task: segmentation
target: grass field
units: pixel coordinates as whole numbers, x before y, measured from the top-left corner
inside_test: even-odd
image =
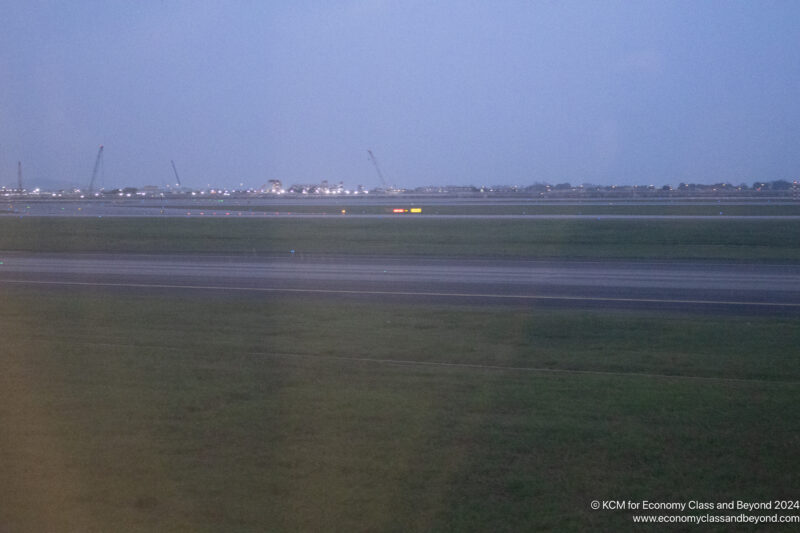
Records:
[[[750,221],[542,220],[509,220],[349,219],[340,216],[323,219],[279,219],[257,220],[240,219],[110,218],[0,218],[0,250],[6,251],[188,253],[200,252],[223,253],[313,253],[377,254],[420,256],[559,258],[590,259],[690,259],[738,261],[800,262],[800,222],[794,221],[754,220]]]
[[[800,320],[787,318],[720,317],[653,313],[427,306],[275,297],[259,299],[197,293],[140,293],[4,288],[0,316],[3,327],[0,355],[0,521],[9,531],[299,531],[442,531],[617,530],[630,528],[629,512],[590,511],[590,500],[617,499],[683,501],[765,500],[797,497],[800,373]]]

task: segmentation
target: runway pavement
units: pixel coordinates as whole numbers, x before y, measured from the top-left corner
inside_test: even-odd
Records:
[[[654,202],[649,203],[618,201],[572,203],[558,202],[503,202],[496,199],[480,201],[457,201],[453,199],[420,198],[412,201],[406,198],[356,198],[322,199],[219,199],[215,201],[202,199],[167,199],[162,201],[150,199],[100,200],[41,200],[21,199],[0,203],[0,217],[45,217],[124,218],[252,219],[293,218],[334,220],[359,219],[389,219],[398,221],[428,219],[531,220],[551,219],[558,220],[714,220],[722,221],[739,220],[767,220],[800,221],[800,214],[732,215],[726,212],[728,205],[771,206],[792,206],[792,202],[708,203],[676,202],[672,203]],[[640,214],[554,214],[550,213],[526,214],[465,212],[460,214],[439,214],[428,211],[427,206],[460,206],[469,209],[478,206],[529,206],[534,210],[539,206],[582,206],[591,212],[593,206],[648,206],[655,209],[659,206],[703,205],[715,207],[706,214],[699,215],[685,214]],[[413,206],[425,206],[425,212],[396,214],[390,212],[389,206],[409,207]],[[361,214],[357,212],[358,207],[386,207],[386,213]],[[346,206],[351,210],[345,214],[329,211],[332,206]],[[307,212],[310,206],[320,207],[318,212]]]
[[[368,299],[378,301],[435,302],[523,306],[542,305],[575,308],[625,308],[757,314],[772,313],[800,315],[800,265],[731,264],[688,262],[554,261],[421,259],[378,257],[273,255],[261,256],[0,253],[0,289],[17,286],[106,290],[130,290],[161,293],[249,294],[260,298],[276,294]]]
[[[324,219],[329,221],[355,219],[373,219],[394,220],[399,222],[424,219],[445,220],[662,220],[722,221],[743,220],[754,221],[759,220],[800,221],[800,215],[666,215],[644,214],[635,215],[625,214],[391,214],[357,214],[300,213],[289,210],[283,212],[236,210],[236,208],[200,209],[187,210],[183,209],[146,207],[139,209],[90,208],[85,211],[18,210],[5,212],[0,212],[0,217],[13,217],[17,218],[32,217],[109,218],[166,218],[234,220],[239,219]]]

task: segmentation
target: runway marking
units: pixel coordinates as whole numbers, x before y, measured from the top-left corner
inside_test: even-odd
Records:
[[[800,308],[800,303],[784,302],[766,302],[710,300],[661,299],[566,296],[514,294],[462,293],[434,292],[402,291],[354,290],[338,289],[315,289],[260,287],[215,286],[160,284],[133,283],[89,282],[37,280],[0,280],[0,283],[15,284],[83,286],[136,288],[202,290],[225,291],[337,294],[390,296],[416,296],[460,298],[473,298],[521,300],[576,301],[596,302],[641,303],[748,306],[765,307]]]

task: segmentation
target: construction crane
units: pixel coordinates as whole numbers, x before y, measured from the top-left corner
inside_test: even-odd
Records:
[[[100,145],[96,158],[91,178],[88,189],[88,194],[92,195],[93,191],[94,185],[96,178],[102,159],[103,149],[103,145]]]
[[[383,176],[378,164],[377,160],[374,155],[370,149],[367,150],[370,159],[374,166],[380,179],[382,184],[387,191],[391,189],[390,188]]]
[[[171,164],[177,181],[177,187],[180,188],[181,188],[181,183],[175,164],[173,160],[171,160]]]
[[[18,179],[18,189],[21,193],[23,189],[22,174],[22,170],[21,161],[18,161],[18,171],[17,175]]]

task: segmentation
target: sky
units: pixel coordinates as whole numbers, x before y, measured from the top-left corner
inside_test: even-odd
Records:
[[[0,6],[0,185],[16,186],[18,161],[22,161],[24,186],[87,187],[99,145],[105,146],[98,187],[174,184],[170,160],[174,160],[185,187],[258,187],[273,178],[291,184],[344,181],[346,188],[382,186],[366,152],[371,148],[389,185],[405,187],[432,185],[528,185],[538,182],[611,184],[745,183],[800,178],[800,1],[472,1],[358,0],[325,1],[79,0],[73,1],[5,0]]]

